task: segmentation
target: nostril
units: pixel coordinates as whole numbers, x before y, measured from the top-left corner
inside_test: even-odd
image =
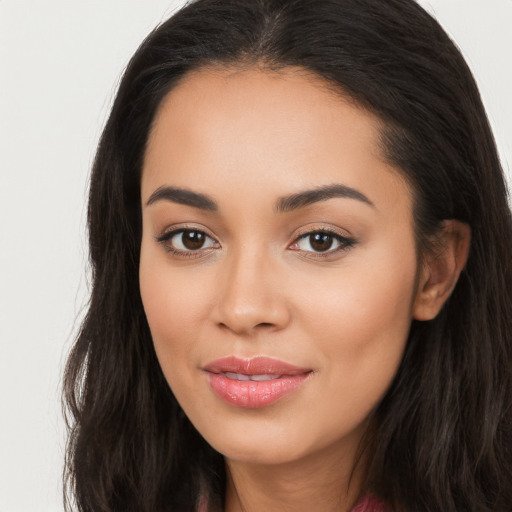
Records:
[[[264,322],[257,324],[256,328],[257,327],[271,327],[274,325],[271,323],[267,322]]]
[[[275,324],[268,322],[262,322],[257,324],[253,327],[257,328],[260,327],[266,328],[267,327],[271,327]],[[230,328],[228,324],[224,322],[220,322],[219,324],[221,327]]]

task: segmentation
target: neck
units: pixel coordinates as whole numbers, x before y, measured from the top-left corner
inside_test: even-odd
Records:
[[[316,510],[341,512],[350,510],[360,495],[362,478],[361,463],[354,469],[355,453],[345,453],[344,456],[330,446],[328,450],[296,461],[279,464],[257,464],[226,460],[227,472],[227,482],[225,506],[225,512],[258,512],[262,510],[269,512],[298,512]]]

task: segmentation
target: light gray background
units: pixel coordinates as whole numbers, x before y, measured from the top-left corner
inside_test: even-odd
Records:
[[[61,511],[61,476],[64,440],[64,428],[60,410],[59,388],[63,363],[87,297],[85,222],[85,205],[88,174],[97,141],[108,112],[120,74],[130,56],[150,29],[177,9],[183,2],[166,0],[0,0],[0,440],[0,512],[30,512]],[[461,48],[476,76],[493,126],[504,166],[512,182],[512,0],[424,0],[423,4],[436,15]]]

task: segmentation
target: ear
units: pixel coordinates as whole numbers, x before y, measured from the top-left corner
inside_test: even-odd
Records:
[[[455,220],[445,220],[434,251],[424,257],[424,262],[419,275],[417,290],[413,306],[413,319],[425,321],[435,318],[454,289],[460,274],[466,263],[469,251],[471,235],[470,227],[465,223]]]

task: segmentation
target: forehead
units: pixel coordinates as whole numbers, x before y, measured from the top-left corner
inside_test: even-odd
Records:
[[[142,196],[147,198],[156,187],[166,184],[188,188],[192,185],[204,192],[250,189],[268,192],[269,183],[276,194],[340,182],[347,186],[358,188],[371,181],[378,187],[381,182],[394,182],[396,192],[403,191],[405,186],[398,172],[381,158],[379,145],[381,122],[377,117],[358,107],[348,98],[330,88],[325,81],[301,69],[284,69],[278,72],[255,69],[240,70],[207,68],[187,75],[164,99],[155,118],[148,142],[143,171]]]

